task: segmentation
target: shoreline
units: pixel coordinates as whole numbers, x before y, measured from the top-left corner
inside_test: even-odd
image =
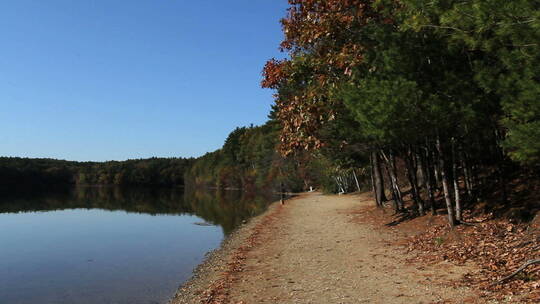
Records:
[[[230,259],[235,252],[246,243],[248,238],[254,233],[256,226],[260,224],[269,215],[277,211],[282,206],[278,200],[269,205],[263,213],[249,219],[243,224],[233,231],[230,235],[226,236],[217,248],[206,253],[202,262],[194,268],[192,276],[186,281],[180,285],[175,294],[166,304],[174,304],[201,303],[203,297],[205,292],[211,292],[211,288],[222,278],[223,272],[227,271],[227,267]]]

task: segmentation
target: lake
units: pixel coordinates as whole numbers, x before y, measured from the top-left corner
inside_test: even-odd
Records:
[[[190,277],[195,266],[202,262],[207,252],[218,247],[223,238],[249,217],[263,212],[268,204],[277,198],[267,195],[246,194],[240,191],[183,191],[179,189],[126,189],[102,187],[81,187],[48,193],[25,193],[0,195],[0,303],[42,303],[119,303],[166,303],[175,293],[180,284]]]

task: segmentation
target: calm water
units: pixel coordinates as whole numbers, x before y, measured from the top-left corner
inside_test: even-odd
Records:
[[[252,195],[248,196],[241,192],[183,192],[179,190],[96,188],[78,188],[58,193],[0,196],[0,303],[131,303],[166,303],[174,294],[179,285],[191,276],[193,268],[203,260],[205,253],[217,247],[225,235],[229,233],[244,220],[263,211],[269,202],[276,198]],[[205,222],[212,225],[195,225]]]

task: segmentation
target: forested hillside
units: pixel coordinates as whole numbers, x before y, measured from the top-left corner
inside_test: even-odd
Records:
[[[304,181],[298,172],[293,158],[283,158],[276,150],[279,128],[275,120],[271,119],[262,126],[237,128],[229,134],[222,148],[198,158],[186,173],[186,183],[193,186],[232,189],[242,189],[264,188],[272,190],[278,189],[282,182],[287,189],[299,190],[303,188]]]
[[[196,159],[185,175],[186,184],[191,186],[227,189],[237,189],[265,191],[284,191],[295,192],[307,190],[311,187],[320,188],[326,192],[346,192],[359,190],[369,184],[369,171],[359,166],[367,166],[366,160],[358,159],[356,164],[351,160],[352,154],[347,157],[343,154],[341,158],[331,158],[332,151],[328,151],[329,157],[318,151],[298,151],[293,154],[283,155],[277,149],[279,145],[279,135],[281,131],[281,124],[272,111],[269,121],[263,125],[237,128],[229,134],[222,148]]]
[[[138,185],[171,186],[184,184],[183,176],[185,171],[193,161],[192,159],[174,158],[156,158],[121,161],[97,162],[80,162],[50,159],[37,159],[10,157],[0,157],[0,189],[12,189],[17,188],[26,189],[30,188],[34,189],[52,187],[64,187],[70,185]]]

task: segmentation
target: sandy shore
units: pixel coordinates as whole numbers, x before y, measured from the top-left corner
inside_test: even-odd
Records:
[[[371,198],[367,195],[328,196],[310,192],[288,200],[284,206],[276,202],[262,215],[252,219],[229,237],[219,249],[209,254],[206,261],[196,269],[193,278],[181,287],[170,303],[392,303],[481,303],[476,294],[468,288],[454,287],[450,282],[471,269],[451,264],[422,265],[406,263],[407,257],[402,247],[395,245],[398,237],[394,234],[358,220],[362,213],[358,211],[373,205]]]

